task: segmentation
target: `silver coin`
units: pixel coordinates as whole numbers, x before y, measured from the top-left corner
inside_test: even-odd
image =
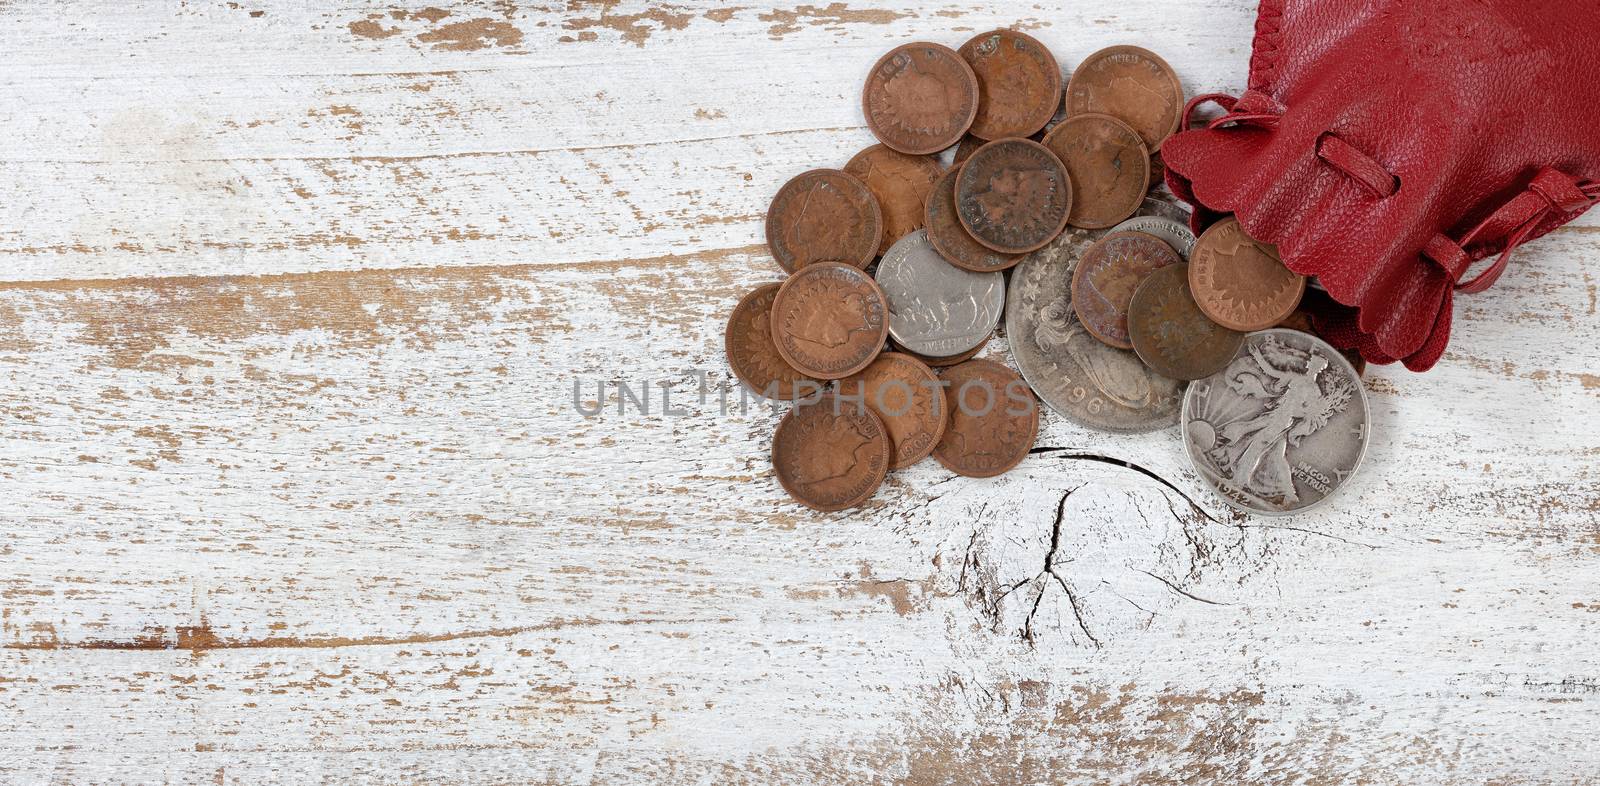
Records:
[[[1338,490],[1357,470],[1365,454],[1369,433],[1369,405],[1359,375],[1338,351],[1314,336],[1296,330],[1272,329],[1250,334],[1236,358],[1221,372],[1192,384],[1184,400],[1182,422],[1185,447],[1197,471],[1228,504],[1243,511],[1272,515],[1298,513],[1321,503]]]
[[[1178,421],[1184,383],[1158,375],[1146,367],[1133,352],[1110,347],[1092,336],[1079,322],[1072,305],[1070,285],[1075,267],[1083,255],[1106,231],[1069,228],[1050,245],[1029,255],[1013,269],[1006,311],[1006,330],[1013,358],[1026,381],[1049,407],[1069,420],[1103,431],[1137,433],[1169,427]]]
[[[1004,309],[1005,285],[1003,272],[976,273],[951,265],[934,248],[923,230],[917,230],[895,243],[879,263],[874,277],[887,297],[890,310],[889,332],[896,344],[913,353],[933,357],[955,356],[978,346],[992,334]]]
[[[1112,228],[1111,232],[1137,231],[1154,236],[1164,241],[1182,256],[1187,262],[1196,242],[1196,237],[1183,222],[1157,215],[1135,216]]]

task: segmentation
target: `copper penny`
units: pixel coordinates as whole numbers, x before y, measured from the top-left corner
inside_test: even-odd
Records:
[[[1044,127],[1053,117],[1061,102],[1062,81],[1060,67],[1048,49],[1037,40],[1021,32],[1001,29],[981,34],[967,41],[958,52],[974,70],[980,87],[977,113],[970,131],[971,135],[990,140],[1030,136]]]
[[[977,150],[988,142],[970,134],[966,134],[957,146],[953,155],[952,167],[957,169]]]
[[[1072,185],[1065,167],[1047,147],[1025,139],[1006,139],[986,144],[961,166],[956,183],[957,214],[962,224],[977,242],[993,250],[1009,254],[1024,254],[1047,245],[1065,226],[1073,201]]]
[[[1237,354],[1245,339],[1245,334],[1220,326],[1205,316],[1196,304],[1189,289],[1187,264],[1179,263],[1155,270],[1137,288],[1130,303],[1127,320],[1133,348],[1141,360],[1155,372],[1172,379],[1185,380],[1202,379],[1224,369]]]
[[[945,46],[917,41],[897,47],[881,58],[871,70],[862,96],[863,107],[869,129],[881,142],[899,152],[916,155],[939,152],[957,143],[970,127],[977,114],[980,94],[977,78],[972,69],[959,54]]]
[[[941,357],[920,355],[890,342],[896,351],[909,355],[929,366],[935,368],[952,366],[966,361],[978,355],[988,343],[989,339],[985,339],[983,343],[978,346],[957,355]]]
[[[820,391],[820,384],[790,366],[777,351],[771,335],[771,309],[781,283],[772,283],[760,287],[744,296],[735,307],[725,330],[725,353],[729,364],[736,377],[748,388],[769,398],[791,401]]]
[[[824,394],[815,402],[798,404],[780,421],[773,438],[773,465],[780,484],[796,501],[819,511],[832,512],[857,506],[869,499],[886,477],[891,457],[891,441],[885,426],[870,409],[846,402],[831,394]]]
[[[888,312],[885,295],[869,275],[850,265],[823,262],[810,265],[797,271],[782,284],[772,306],[772,333],[775,347],[783,359],[798,372],[819,379],[836,379],[851,375],[866,367],[883,348],[888,332]]]
[[[1165,139],[1177,130],[1185,103],[1183,88],[1174,70],[1162,58],[1143,48],[1132,46],[1112,46],[1090,55],[1071,76],[1066,92],[1065,106],[1068,114],[1095,113],[1107,114],[1121,119],[1137,131],[1151,152],[1157,151]]]
[[[1149,274],[1160,268],[1183,262],[1180,256],[1164,241],[1142,232],[1121,232],[1106,235],[1086,252],[1073,274],[1071,287],[1073,307],[1085,329],[1096,338],[1108,345],[1122,349],[1133,348],[1128,326],[1128,309],[1135,290]]]
[[[925,201],[942,172],[937,160],[931,156],[902,154],[882,145],[874,145],[856,154],[845,166],[845,171],[862,181],[875,197],[882,210],[884,230],[875,254],[881,255],[900,239],[923,226]]]
[[[1068,222],[1071,226],[1089,229],[1101,229],[1114,226],[1132,216],[1140,207],[1150,184],[1150,159],[1146,146],[1137,132],[1125,123],[1109,115],[1089,113],[1073,116],[1053,128],[1043,143],[1060,158],[1071,178],[1074,200]]]
[[[967,477],[993,477],[1006,472],[1021,462],[1033,447],[1039,423],[1038,401],[1024,380],[1008,367],[989,360],[974,359],[941,371],[950,418],[943,437],[934,451],[935,458],[948,469]]]
[[[1237,219],[1231,216],[1214,224],[1201,235],[1191,256],[1190,286],[1198,306],[1214,321],[1233,330],[1249,332],[1270,328],[1287,318],[1300,303],[1306,287],[1305,277],[1284,267],[1275,246],[1257,242],[1248,236]]]
[[[837,261],[865,268],[877,254],[884,230],[883,216],[877,200],[865,184],[855,176],[839,170],[820,169],[806,172],[792,179],[781,188],[771,204],[766,217],[766,240],[773,257],[785,271],[792,272],[816,261]]]
[[[1006,254],[992,250],[977,242],[963,226],[957,214],[956,197],[956,180],[960,171],[953,169],[944,174],[936,183],[928,198],[924,216],[926,233],[935,250],[953,265],[974,272],[992,272],[1008,269],[1024,259],[1024,254]]]
[[[926,365],[908,354],[889,352],[880,355],[863,371],[839,381],[837,390],[840,398],[847,404],[862,402],[877,415],[888,431],[892,446],[891,469],[900,469],[916,463],[930,454],[944,433],[947,417],[944,395],[937,375]]]

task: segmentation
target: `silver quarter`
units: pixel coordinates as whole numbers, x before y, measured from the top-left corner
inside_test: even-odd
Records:
[[[1184,399],[1181,424],[1186,450],[1198,473],[1228,504],[1243,511],[1271,515],[1295,514],[1316,506],[1338,491],[1360,467],[1369,439],[1369,405],[1358,373],[1338,351],[1314,336],[1296,330],[1272,329],[1249,334],[1242,349],[1226,369],[1191,385]]]
[[[1196,237],[1184,222],[1157,215],[1135,216],[1110,229],[1112,233],[1131,231],[1142,232],[1156,237],[1167,243],[1187,261],[1196,243]]]
[[[1049,407],[1067,419],[1092,428],[1119,433],[1140,433],[1168,427],[1177,424],[1184,383],[1158,375],[1146,367],[1133,352],[1110,347],[1092,336],[1080,323],[1073,309],[1070,286],[1074,269],[1085,252],[1107,231],[1069,228],[1047,247],[1029,255],[1012,272],[1006,312],[1006,331],[1013,357],[1026,381]],[[1157,202],[1151,209],[1170,210],[1170,206]]]
[[[888,331],[897,345],[919,355],[941,357],[957,355],[980,345],[992,334],[1004,310],[1005,285],[1003,272],[975,273],[951,265],[934,248],[923,230],[917,230],[895,243],[879,262],[875,278],[887,297],[890,310]]]

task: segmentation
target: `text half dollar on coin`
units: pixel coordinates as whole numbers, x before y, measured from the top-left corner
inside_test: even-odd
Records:
[[[771,309],[782,283],[773,283],[759,287],[742,298],[735,307],[725,330],[725,353],[731,370],[747,388],[769,399],[793,401],[821,391],[820,383],[793,368],[777,350],[771,335]]]
[[[951,265],[936,251],[923,230],[918,230],[902,239],[884,255],[875,272],[876,281],[887,299],[889,310],[889,332],[896,344],[918,354],[938,357],[956,355],[983,344],[994,331],[1004,311],[1004,276],[1001,272],[975,273]]]
[[[1365,391],[1354,369],[1336,350],[1318,338],[1298,331],[1275,329],[1249,334],[1242,350],[1224,370],[1190,385],[1183,407],[1183,436],[1187,452],[1198,473],[1228,504],[1243,511],[1271,515],[1299,513],[1321,503],[1343,487],[1359,469],[1369,440],[1369,407]]]
[[[959,174],[959,169],[950,169],[936,182],[925,206],[924,225],[928,238],[938,252],[953,265],[977,273],[1003,271],[1015,265],[1024,255],[997,252],[977,242],[963,226],[957,213],[956,196],[956,180]]]
[[[1174,249],[1185,261],[1189,260],[1197,239],[1184,221],[1157,215],[1144,215],[1128,219],[1112,228],[1110,233],[1131,232],[1141,232],[1161,239]]]
[[[813,262],[834,261],[865,268],[878,255],[884,232],[884,219],[877,199],[861,180],[843,171],[820,169],[806,172],[792,179],[781,188],[769,207],[765,228],[767,244],[774,258],[785,271],[792,272]]]
[[[1198,239],[1190,261],[1190,287],[1197,304],[1214,321],[1231,329],[1247,332],[1269,328],[1283,321],[1299,306],[1306,288],[1306,278],[1284,266],[1275,247],[1250,239],[1238,219],[1230,216],[1212,225]]]
[[[999,29],[978,35],[966,42],[958,51],[975,72],[981,89],[978,110],[970,131],[975,136],[989,140],[1030,136],[1045,126],[1054,116],[1061,102],[1062,79],[1059,65],[1048,49],[1034,38],[1018,31]]]
[[[949,418],[945,433],[934,452],[935,458],[948,469],[964,476],[981,478],[998,476],[1019,464],[1031,451],[1037,435],[1039,420],[1037,400],[1025,381],[1012,370],[994,361],[975,359],[941,370],[940,375],[944,382]]]
[[[1060,158],[1067,170],[1073,186],[1073,206],[1067,222],[1072,226],[1094,229],[1110,227],[1128,218],[1138,211],[1149,187],[1149,153],[1138,132],[1117,118],[1105,114],[1088,113],[1072,116],[1053,127],[1042,143]]]
[[[774,299],[771,316],[773,341],[779,353],[790,366],[804,374],[819,379],[836,379],[851,375],[866,367],[881,351],[888,334],[888,309],[884,295],[872,278],[858,268],[838,263],[814,263],[794,273],[783,283]]]
[[[840,511],[860,505],[872,496],[886,477],[891,460],[891,442],[884,425],[870,409],[842,401],[834,394],[825,394],[813,402],[797,404],[780,422],[773,437],[772,457],[775,473],[781,485],[790,496],[804,505],[823,512]]]
[[[1065,106],[1069,116],[1085,113],[1107,114],[1122,120],[1137,131],[1151,153],[1155,153],[1167,137],[1177,131],[1185,104],[1184,92],[1175,71],[1161,58],[1148,50],[1134,46],[1114,46],[1091,54],[1073,73],[1066,90]]]
[[[1177,252],[1158,238],[1138,232],[1124,232],[1105,235],[1087,251],[1075,269],[1071,284],[1074,307],[1084,327],[1102,342],[1120,349],[1133,349],[1128,327],[1127,313],[1134,292],[1148,275],[1158,269],[1182,262]]]
[[[877,415],[888,431],[892,446],[891,469],[900,469],[916,463],[931,454],[944,432],[948,420],[944,395],[938,376],[926,365],[908,354],[887,352],[880,355],[865,369],[838,382],[837,393],[843,403],[866,405]]]
[[[917,42],[899,46],[882,57],[872,68],[863,91],[862,104],[868,127],[880,142],[899,152],[915,155],[936,153],[956,144],[972,125],[978,111],[979,89],[977,78],[971,67],[957,52],[939,44]]]
[[[879,256],[900,239],[923,226],[926,202],[942,172],[937,160],[932,156],[903,154],[882,145],[873,145],[856,154],[845,166],[845,171],[862,181],[881,206],[884,230],[876,252]]]
[[[1202,313],[1190,295],[1187,265],[1180,263],[1153,271],[1136,289],[1128,310],[1128,327],[1135,352],[1151,369],[1162,375],[1179,380],[1194,380],[1209,376],[1221,370],[1235,357],[1246,335],[1218,325]]]
[[[1013,138],[992,142],[979,149],[961,166],[956,184],[957,214],[969,234],[981,244],[993,250],[1010,254],[1026,253],[1042,247],[1058,236],[1066,224],[1073,202],[1072,184],[1064,166],[1049,149],[1034,141]]]
[[[1042,400],[1056,413],[1079,425],[1114,433],[1141,433],[1174,426],[1178,421],[1183,383],[1151,371],[1132,351],[1113,348],[1091,335],[1078,320],[1073,304],[1071,281],[1081,258],[1106,232],[1068,228],[1052,245],[1031,254],[1011,271],[1006,308],[1006,334],[1016,366]],[[1179,214],[1174,206],[1148,199],[1144,210],[1167,215]]]

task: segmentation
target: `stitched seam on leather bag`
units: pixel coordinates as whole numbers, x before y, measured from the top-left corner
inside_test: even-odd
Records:
[[[1285,0],[1261,0],[1258,13],[1251,65],[1250,89],[1266,91],[1275,79],[1280,57],[1282,21]]]

